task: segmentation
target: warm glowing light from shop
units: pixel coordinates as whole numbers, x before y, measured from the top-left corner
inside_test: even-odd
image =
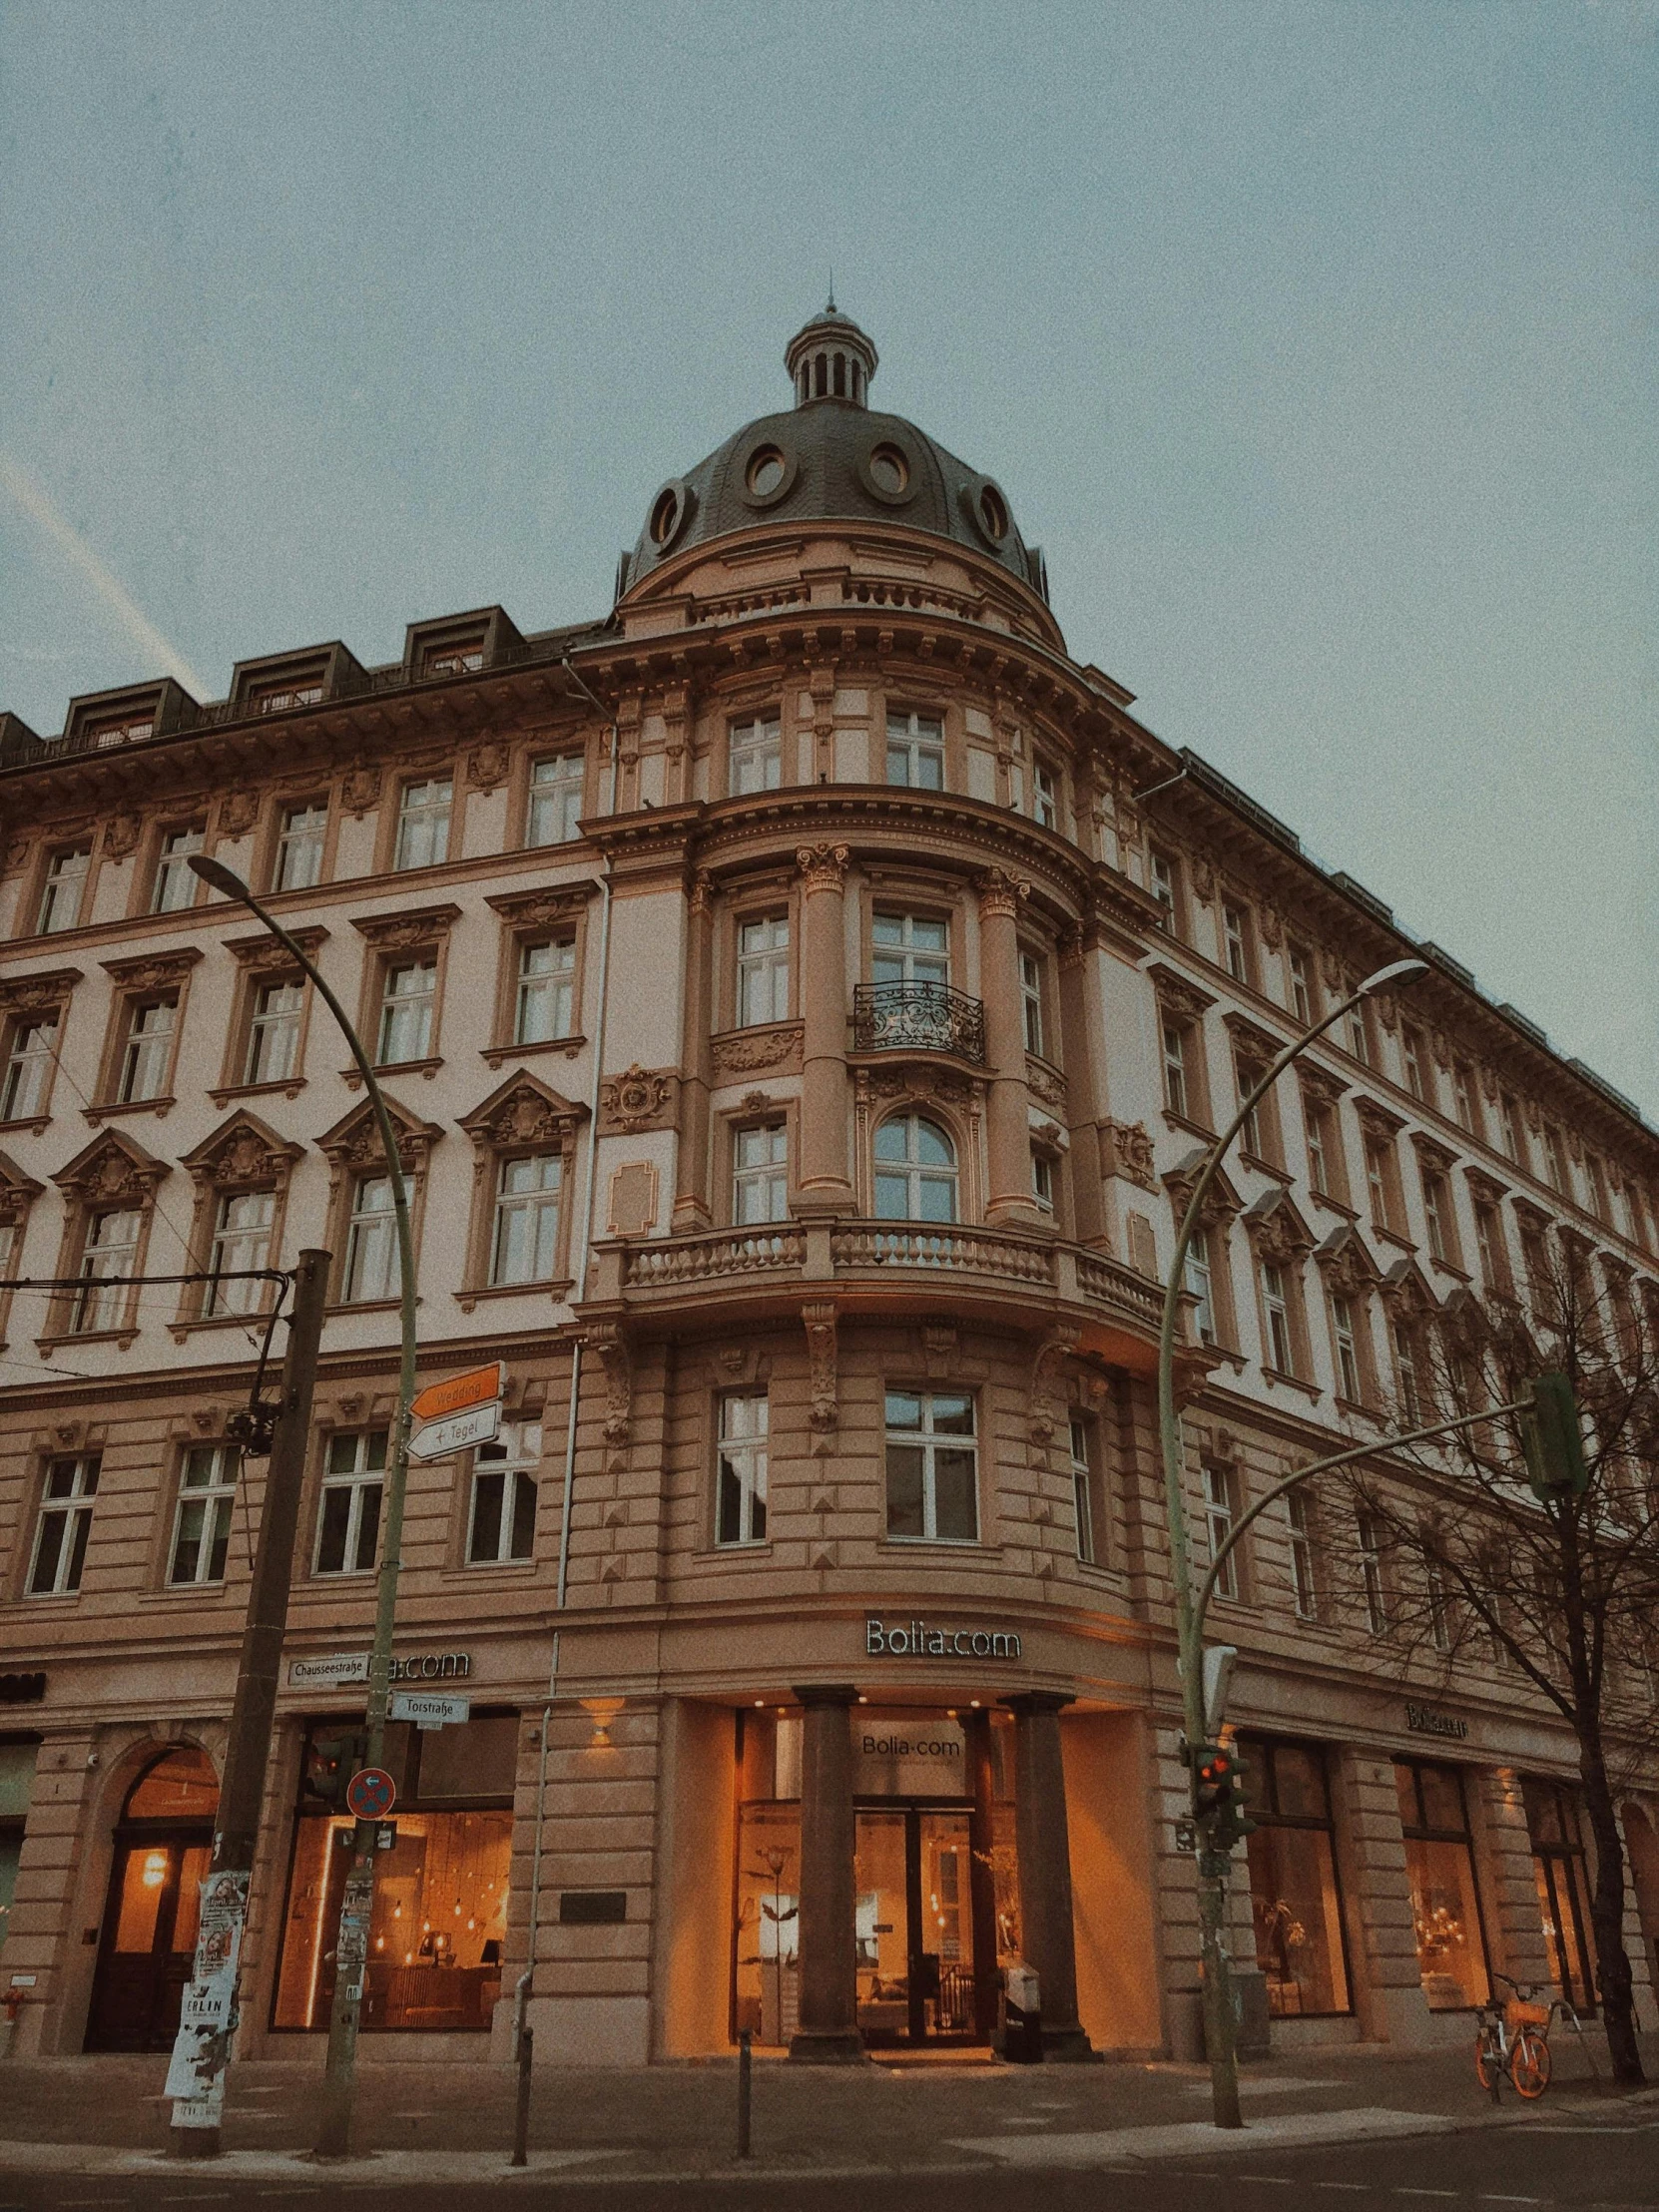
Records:
[[[145,1861],[142,1877],[143,1886],[151,1888],[159,1887],[164,1883],[168,1869],[168,1853],[158,1850],[148,1854]]]

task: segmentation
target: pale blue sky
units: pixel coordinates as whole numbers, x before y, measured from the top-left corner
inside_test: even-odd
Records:
[[[1233,5],[620,4],[0,0],[0,702],[54,735],[69,697],[160,669],[119,592],[218,696],[235,660],[338,635],[365,661],[395,658],[406,621],[498,599],[526,630],[599,614],[652,491],[751,416],[788,403],[782,344],[834,282],[883,353],[874,396],[1003,481],[1027,537],[1042,542],[1071,649],[1127,683],[1160,736],[1195,748],[1459,958],[1659,1118],[1659,811],[1654,717],[1659,10],[1647,0]]]

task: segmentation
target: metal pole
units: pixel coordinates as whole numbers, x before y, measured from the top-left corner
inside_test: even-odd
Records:
[[[192,855],[191,869],[220,892],[245,904],[293,957],[335,1019],[356,1064],[375,1117],[393,1202],[399,1268],[400,1356],[398,1396],[389,1443],[366,1715],[366,1764],[378,1765],[382,1759],[407,1471],[407,1453],[416,1363],[415,1277],[410,1222],[397,1133],[370,1059],[345,1009],[304,950],[229,867],[208,855]],[[352,1867],[346,1878],[335,1950],[335,1978],[316,2152],[319,2157],[349,2156],[356,2044],[367,1959],[374,1882],[374,1823],[358,1820],[352,1837]]]
[[[752,2083],[752,2029],[745,2027],[739,2033],[738,2086],[738,2157],[747,2159],[751,2154]]]
[[[1200,1621],[1194,1604],[1184,1489],[1184,1446],[1174,1384],[1176,1331],[1188,1253],[1200,1220],[1202,1206],[1229,1147],[1281,1073],[1355,1004],[1384,983],[1409,980],[1426,971],[1425,963],[1408,959],[1380,970],[1283,1049],[1244,1098],[1235,1117],[1210,1148],[1199,1171],[1182,1218],[1165,1290],[1160,1333],[1158,1377],[1159,1423],[1186,1743],[1194,1751],[1205,1742]],[[1198,1872],[1203,2015],[1211,2071],[1213,2120],[1217,2126],[1236,2130],[1243,2125],[1238,2082],[1235,2014],[1226,1931],[1226,1887],[1231,1853],[1215,1850],[1205,1834],[1198,1857]]]
[[[544,1825],[545,1791],[551,1717],[559,1660],[559,1632],[554,1631],[548,1701],[544,1707],[541,1726],[526,1964],[515,1986],[513,2034],[518,2073],[514,2141],[510,2164],[520,2168],[526,2164],[531,2082],[530,2078],[532,2031],[526,2018],[533,1985],[539,1935],[540,1876]]]
[[[293,1552],[310,1425],[315,1375],[331,1256],[318,1248],[299,1253],[279,1402],[253,1565],[247,1617],[229,1726],[229,1739],[218,1809],[211,1874],[251,1876],[268,1768],[290,1591]],[[219,2093],[202,2099],[176,2100],[172,2124],[172,2150],[178,2156],[201,2159],[221,2154],[220,2118],[195,2126],[184,2116],[192,2103],[219,2104],[231,2038],[228,2030],[223,2043]]]

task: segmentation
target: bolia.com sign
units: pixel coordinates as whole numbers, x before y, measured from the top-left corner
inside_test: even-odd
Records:
[[[896,1624],[866,1616],[866,1656],[933,1657],[1019,1660],[1022,1656],[1021,1638],[1015,1631],[939,1627],[918,1619]]]

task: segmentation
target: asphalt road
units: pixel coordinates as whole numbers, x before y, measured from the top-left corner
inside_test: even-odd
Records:
[[[150,2212],[153,2207],[236,2207],[236,2212],[464,2212],[473,2206],[502,2207],[524,2192],[542,2212],[1026,2212],[1039,2199],[1044,2212],[1191,2212],[1211,2200],[1245,2212],[1432,2212],[1525,2206],[1587,2212],[1659,2207],[1659,2119],[1539,2115],[1508,2127],[1299,2150],[1242,2150],[1225,2158],[1089,2170],[963,2168],[884,2174],[800,2174],[765,2165],[700,2179],[581,2175],[500,2178],[437,2186],[365,2187],[350,2174],[321,2172],[301,2183],[198,2173],[171,2164],[139,2176],[0,2174],[0,2212]]]

